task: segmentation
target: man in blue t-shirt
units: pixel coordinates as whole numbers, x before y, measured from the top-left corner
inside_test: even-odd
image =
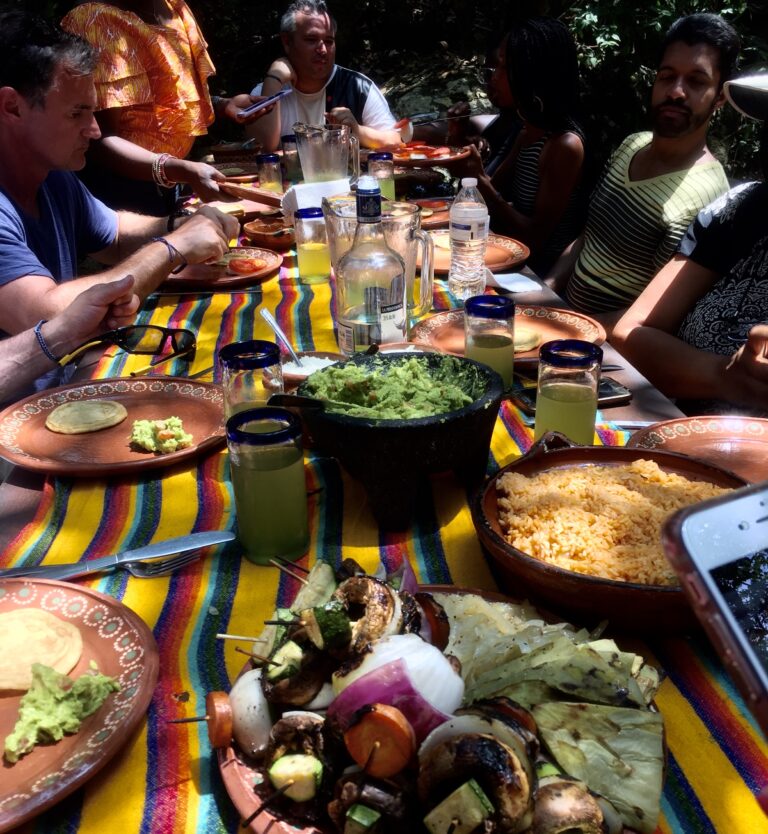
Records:
[[[91,195],[72,172],[82,168],[90,141],[101,136],[94,115],[96,96],[93,80],[94,52],[86,42],[19,11],[0,14],[0,332],[16,334],[63,311],[83,291],[96,284],[108,283],[129,274],[134,275],[134,292],[143,300],[177,267],[221,257],[228,248],[228,241],[238,233],[237,221],[211,208],[204,208],[189,218],[175,219],[150,217],[124,212],[114,212]],[[112,267],[96,275],[77,278],[77,264],[86,254]],[[48,345],[56,356],[56,345]]]

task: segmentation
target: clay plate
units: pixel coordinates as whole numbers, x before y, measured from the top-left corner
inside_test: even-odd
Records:
[[[224,397],[220,387],[211,383],[159,376],[144,378],[121,378],[73,384],[40,392],[10,406],[0,413],[0,456],[24,468],[62,476],[103,477],[170,466],[211,451],[224,443]],[[90,399],[110,399],[122,403],[128,411],[127,419],[115,426],[94,432],[74,435],[59,434],[45,427],[45,420],[49,412],[64,402]],[[185,430],[194,436],[193,446],[166,454],[159,454],[133,449],[128,440],[133,421],[139,419],[159,419],[173,415],[181,417]]]
[[[254,785],[261,784],[262,772],[250,764],[233,745],[223,748],[219,748],[216,752],[220,775],[231,800],[243,820],[249,817],[256,809],[260,801],[254,790]],[[256,834],[335,834],[335,829],[325,829],[310,825],[303,827],[298,823],[294,824],[275,817],[267,808],[249,824],[247,830]],[[446,585],[423,585],[420,590],[433,593],[476,594],[492,602],[509,602],[511,598],[498,593],[462,588]],[[558,621],[547,612],[540,612],[545,619],[552,622]],[[252,668],[249,662],[243,669],[241,675]],[[633,834],[632,830],[624,828],[622,834]]]
[[[229,273],[226,266],[219,264],[197,264],[187,266],[177,274],[168,276],[159,289],[166,292],[177,290],[205,290],[230,289],[261,284],[278,274],[284,258],[281,254],[266,249],[247,247],[237,247],[237,251],[265,261],[265,266],[255,272],[244,275]]]
[[[506,270],[523,264],[528,258],[530,251],[524,244],[512,238],[498,235],[490,234],[487,243],[485,257],[485,266],[493,272]],[[434,244],[434,275],[448,275],[450,267],[450,249],[449,234],[447,230],[432,232]]]
[[[533,331],[540,336],[539,344],[533,349],[515,354],[515,362],[530,363],[538,362],[539,346],[544,343],[556,339],[579,339],[599,345],[605,341],[606,336],[605,329],[596,321],[582,314],[568,310],[531,305],[515,305],[515,327]],[[427,345],[448,353],[463,356],[465,348],[464,325],[464,314],[462,308],[435,314],[423,319],[410,328],[410,340],[415,343]]]
[[[95,661],[100,671],[118,679],[122,690],[110,695],[100,709],[84,721],[78,733],[66,737],[56,744],[39,746],[14,765],[2,764],[3,779],[0,783],[0,832],[8,831],[47,809],[87,781],[107,763],[130,738],[133,731],[142,720],[150,703],[158,676],[159,660],[155,641],[148,627],[133,611],[111,597],[85,587],[69,583],[21,578],[4,580],[0,585],[0,613],[20,608],[40,608],[76,625],[83,636],[83,653],[71,676],[76,677],[89,670],[89,661]],[[0,697],[0,735],[3,739],[12,729],[17,717],[20,694]]]
[[[449,225],[450,219],[450,208],[454,198],[425,198],[408,200],[422,208],[421,228],[427,230],[443,229]],[[424,209],[433,212],[427,216],[424,215]]]
[[[443,156],[436,157],[420,158],[415,159],[410,156],[411,150],[397,149],[393,151],[393,161],[395,166],[418,168],[440,166],[468,157],[471,151],[470,147],[465,147],[450,147],[450,153]],[[413,153],[419,153],[418,149],[413,149]]]
[[[284,218],[280,217],[270,218],[266,217],[253,220],[243,225],[243,234],[249,241],[257,246],[276,251],[282,251],[292,248],[295,244],[295,236],[294,229],[288,225]],[[281,234],[274,234],[281,231]]]
[[[533,446],[529,453],[503,469],[488,481],[471,499],[471,513],[478,537],[490,561],[500,588],[517,597],[529,597],[534,604],[540,603],[564,618],[589,625],[607,620],[611,629],[644,637],[653,634],[665,635],[698,629],[698,623],[680,587],[648,585],[605,579],[572,572],[537,560],[513,547],[504,537],[498,518],[496,483],[504,473],[512,471],[529,476],[564,467],[595,465],[623,465],[642,458],[655,461],[663,470],[681,475],[691,480],[707,481],[723,487],[738,488],[745,485],[743,479],[719,467],[686,456],[668,452],[620,447],[590,447],[574,446],[562,435],[549,433]]]
[[[768,479],[768,419],[733,416],[713,416],[709,417],[689,417],[661,422],[640,430],[633,435],[627,445],[636,448],[675,452],[691,456],[730,470],[750,482],[756,483]]]

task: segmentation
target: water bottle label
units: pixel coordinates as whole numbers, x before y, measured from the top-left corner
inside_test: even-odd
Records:
[[[463,222],[452,221],[450,224],[450,236],[451,240],[464,242],[469,241],[482,240],[488,237],[489,221],[487,218],[483,220],[479,220]]]
[[[355,351],[354,335],[352,327],[338,322],[338,339],[340,350],[346,355],[352,355]]]
[[[401,303],[396,304],[382,305],[380,308],[380,337],[382,343],[403,341],[405,337],[405,311]]]

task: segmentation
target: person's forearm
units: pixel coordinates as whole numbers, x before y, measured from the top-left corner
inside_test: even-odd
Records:
[[[532,218],[525,216],[503,197],[496,189],[489,178],[484,175],[478,179],[478,188],[486,202],[494,231],[517,238],[533,249],[543,243],[543,236]]]
[[[359,141],[361,147],[373,149],[386,146],[399,145],[401,141],[400,132],[395,129],[390,129],[384,130],[371,128],[363,125],[359,125]]]
[[[138,250],[152,238],[166,236],[169,232],[169,219],[165,217],[153,217],[135,214],[131,212],[121,211],[119,215],[119,228],[117,236],[114,242],[109,248],[98,253],[91,253],[97,261],[111,265],[119,264]]]
[[[17,335],[6,338],[0,344],[0,403],[9,400],[14,394],[27,386],[31,381],[51,370],[55,365],[44,353],[33,330],[29,329]],[[52,337],[49,343],[50,323],[41,326],[41,332],[49,349],[55,357],[66,354],[65,348],[59,353],[59,347]]]
[[[727,398],[727,393],[723,390],[725,369],[731,357],[702,351],[689,345],[671,334],[649,326],[638,326],[627,330],[620,321],[616,327],[611,344],[624,356],[656,387],[668,397],[687,399]]]

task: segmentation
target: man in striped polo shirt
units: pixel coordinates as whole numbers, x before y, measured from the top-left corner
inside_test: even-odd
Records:
[[[698,211],[729,188],[723,168],[707,147],[707,132],[712,115],[723,103],[722,84],[734,75],[740,46],[736,31],[717,14],[701,13],[679,18],[666,34],[651,97],[652,131],[630,135],[615,152],[591,199],[586,227],[581,237],[569,248],[550,274],[551,283],[575,309],[591,314],[610,328],[671,256],[690,223]]]

